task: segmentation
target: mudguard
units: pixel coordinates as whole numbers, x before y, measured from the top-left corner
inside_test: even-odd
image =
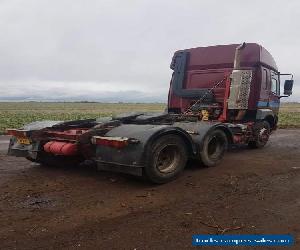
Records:
[[[144,167],[144,155],[146,148],[151,142],[155,138],[165,133],[171,132],[183,133],[192,143],[192,140],[186,132],[179,128],[175,128],[169,125],[146,125],[128,124],[124,124],[113,129],[106,133],[105,136],[118,137],[124,137],[137,139],[140,142],[136,144],[129,144],[126,148],[119,149],[103,146],[100,145],[96,147],[96,161],[98,162],[135,167]]]
[[[140,141],[136,144],[130,144],[126,147],[121,149],[98,145],[96,148],[96,161],[99,163],[105,163],[114,165],[136,167],[145,167],[145,154],[148,146],[156,139],[166,134],[176,134],[182,137],[185,141],[188,147],[189,157],[192,158],[198,157],[199,152],[202,148],[203,141],[206,135],[211,131],[218,128],[223,130],[229,138],[233,138],[230,129],[222,123],[216,122],[177,122],[172,125],[140,125],[132,124],[122,125],[109,131],[105,136],[134,138]]]
[[[226,124],[219,122],[200,121],[198,122],[182,122],[174,123],[173,127],[174,126],[176,126],[181,128],[191,134],[193,141],[197,146],[197,153],[202,150],[204,138],[207,135],[212,131],[216,129],[219,129],[223,131],[226,135],[229,143],[231,144],[233,141],[233,136],[232,132],[226,125]]]
[[[25,125],[21,128],[19,129],[28,130],[38,130],[43,129],[49,127],[51,127],[58,124],[62,123],[62,121],[54,121],[50,120],[47,120],[43,121],[39,121],[30,123]]]

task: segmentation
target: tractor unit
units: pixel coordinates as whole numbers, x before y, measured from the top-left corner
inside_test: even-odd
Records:
[[[172,59],[170,68],[173,70],[168,97],[168,105],[166,111],[162,113],[143,113],[139,112],[97,119],[79,120],[61,122],[53,121],[46,121],[34,122],[19,129],[7,129],[8,134],[12,135],[7,154],[23,157],[43,165],[72,165],[83,164],[94,165],[101,170],[116,171],[144,177],[155,183],[164,183],[174,179],[182,172],[188,159],[195,159],[205,166],[215,166],[221,161],[229,145],[247,145],[251,148],[262,148],[267,142],[270,135],[277,127],[280,98],[292,95],[293,79],[292,74],[280,74],[272,56],[264,47],[254,43],[236,44],[194,48],[176,51]],[[289,76],[290,80],[285,80],[284,87],[284,95],[280,95],[280,79],[281,75]]]

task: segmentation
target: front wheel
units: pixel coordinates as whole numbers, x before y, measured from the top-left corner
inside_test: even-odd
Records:
[[[184,141],[180,136],[174,135],[165,135],[152,143],[150,147],[147,150],[146,165],[144,171],[146,178],[155,183],[165,183],[170,181],[174,179],[181,173],[185,166],[187,161],[187,154],[188,154],[186,145]]]
[[[256,122],[253,127],[253,140],[251,141],[249,141],[248,146],[251,148],[261,148],[265,146],[268,141],[270,134],[271,129],[270,128],[270,124],[266,121],[258,121],[260,122]]]
[[[228,142],[226,134],[221,130],[220,129],[216,129],[206,135],[206,137],[204,138],[202,150],[200,152],[200,160],[203,164],[203,165],[208,167],[215,166],[221,161],[228,146]]]

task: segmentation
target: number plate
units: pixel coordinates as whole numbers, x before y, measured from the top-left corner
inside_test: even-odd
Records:
[[[20,144],[30,145],[31,143],[29,139],[30,138],[17,138],[17,142]]]

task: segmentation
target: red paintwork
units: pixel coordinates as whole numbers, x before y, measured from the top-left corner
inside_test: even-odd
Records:
[[[186,67],[185,80],[184,85],[186,89],[211,88],[217,82],[223,79],[227,72],[231,72],[233,68],[235,50],[238,44],[234,44],[230,45],[224,45],[193,48],[185,50],[189,52],[189,58]],[[263,97],[261,94],[261,84],[262,66],[277,73],[278,71],[276,64],[272,56],[266,49],[259,45],[254,43],[247,43],[241,54],[241,69],[253,69],[253,75],[249,99],[248,110],[257,110],[257,102]],[[169,109],[179,109],[183,113],[190,105],[195,100],[182,98],[177,96],[172,92],[172,88],[170,88],[168,99],[168,105]],[[226,87],[224,82],[217,87],[213,92],[217,102],[223,105]]]
[[[74,141],[78,139],[81,135],[88,131],[88,129],[84,128],[76,128],[78,129],[73,129],[61,131],[47,130],[45,131],[46,135],[52,138],[56,138],[68,140],[74,140]]]
[[[49,153],[57,155],[72,156],[77,155],[78,151],[78,149],[77,144],[73,143],[62,142],[58,141],[48,141],[44,146],[44,151]]]

